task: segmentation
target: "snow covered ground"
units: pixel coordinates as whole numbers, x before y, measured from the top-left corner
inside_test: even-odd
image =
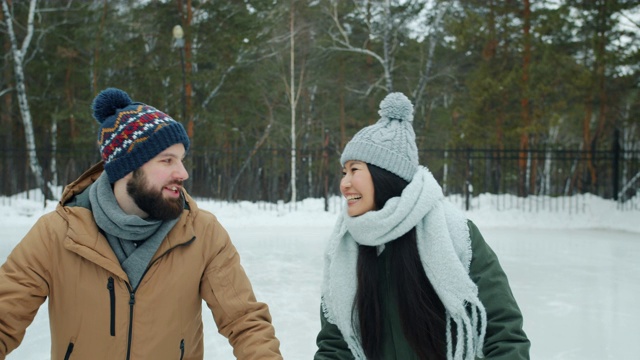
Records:
[[[484,195],[474,199],[472,206],[482,204],[466,214],[478,225],[488,243],[493,247],[509,277],[512,289],[524,314],[526,331],[532,342],[531,358],[535,360],[637,359],[640,352],[640,307],[636,305],[640,292],[640,210],[620,211],[614,203],[588,196],[579,199],[581,212],[558,208],[535,212],[527,211],[525,206],[517,206],[517,200]],[[284,359],[312,359],[315,349],[315,337],[319,329],[319,299],[324,246],[340,207],[341,201],[336,198],[330,201],[331,210],[324,213],[322,200],[309,199],[293,205],[231,203],[199,200],[199,206],[214,212],[229,232],[241,255],[243,263],[259,299],[269,304]],[[41,214],[53,209],[53,203],[43,210],[41,201],[0,199],[0,264]],[[50,343],[46,303],[38,313],[21,346],[8,356],[8,360],[27,359],[49,359]],[[211,316],[205,312],[205,359],[234,359],[229,345],[217,331]]]

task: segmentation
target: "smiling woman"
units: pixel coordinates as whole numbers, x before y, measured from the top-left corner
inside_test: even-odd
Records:
[[[484,355],[491,359],[522,360],[529,358],[529,342],[522,328],[522,316],[510,288],[505,274],[492,250],[485,242],[476,226],[444,199],[443,191],[428,169],[419,165],[413,125],[413,105],[402,93],[390,93],[380,104],[380,120],[375,124],[361,129],[346,146],[341,156],[344,175],[339,187],[347,203],[345,214],[339,216],[326,251],[321,300],[321,329],[317,339],[316,360],[343,359],[460,359],[471,360]]]
[[[349,216],[358,216],[375,209],[374,196],[374,188],[369,168],[366,163],[359,161],[347,161],[344,166],[343,171],[343,177],[340,183],[340,191],[347,201],[348,211]]]

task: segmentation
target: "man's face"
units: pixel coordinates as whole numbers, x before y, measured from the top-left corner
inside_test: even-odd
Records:
[[[127,192],[138,207],[152,218],[160,220],[168,220],[178,218],[183,210],[183,200],[181,196],[182,182],[188,178],[188,174],[182,162],[185,152],[183,144],[175,144],[165,150],[133,172],[131,179],[127,183]]]

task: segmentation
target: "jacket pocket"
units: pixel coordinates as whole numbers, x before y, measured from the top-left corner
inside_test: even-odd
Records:
[[[74,348],[74,343],[72,342],[70,342],[67,348],[67,350],[64,357],[64,360],[69,360]]]
[[[113,277],[109,277],[108,279],[107,288],[109,290],[110,302],[110,334],[111,336],[115,336],[115,294],[114,281]]]
[[[185,350],[184,339],[182,339],[180,343],[180,360],[183,360]]]

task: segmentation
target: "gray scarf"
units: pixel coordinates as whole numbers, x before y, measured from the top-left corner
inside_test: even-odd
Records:
[[[103,172],[90,189],[89,196],[95,221],[99,228],[103,230],[110,245],[128,277],[132,288],[136,289],[151,259],[159,247],[162,241],[177,222],[179,218],[167,221],[148,219],[143,219],[136,215],[130,215],[125,213],[118,204],[106,172]]]
[[[328,244],[326,253],[322,291],[322,306],[325,318],[339,328],[355,359],[365,359],[359,339],[359,329],[353,329],[351,313],[357,285],[356,272],[358,245],[377,246],[379,252],[383,251],[385,243],[395,240],[415,227],[419,254],[426,274],[446,309],[447,327],[447,358],[471,360],[476,356],[482,357],[482,349],[486,328],[486,313],[483,305],[478,298],[478,288],[468,275],[471,258],[471,245],[467,220],[461,212],[445,201],[441,188],[427,168],[421,166],[401,195],[388,200],[383,209],[369,212],[357,217],[350,217],[344,212],[337,222]],[[454,348],[451,332],[451,322],[455,323],[457,338]]]

